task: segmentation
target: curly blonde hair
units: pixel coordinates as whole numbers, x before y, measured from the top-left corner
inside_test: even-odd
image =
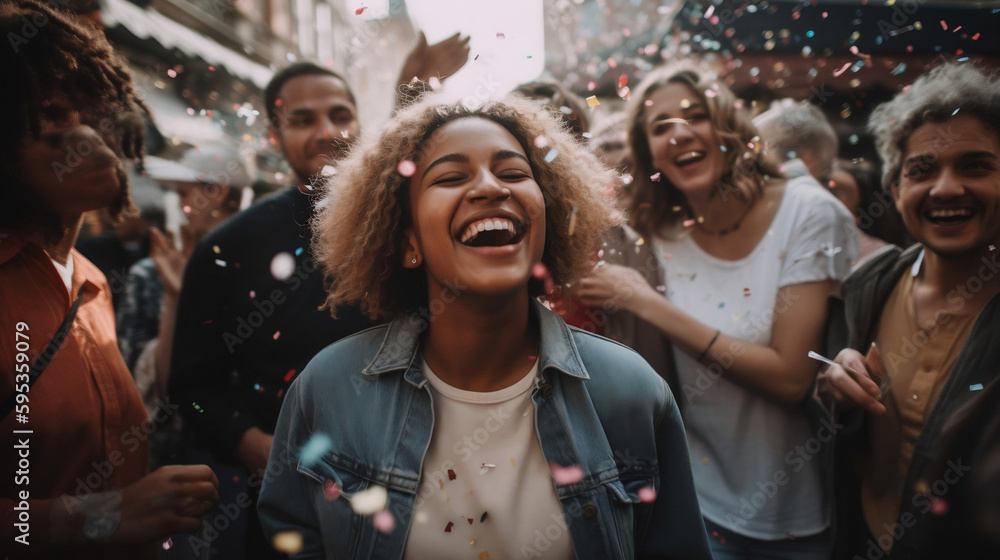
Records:
[[[591,255],[598,248],[602,234],[615,223],[613,204],[613,174],[582,146],[540,104],[516,96],[487,101],[476,107],[443,102],[432,94],[400,110],[378,134],[363,135],[324,186],[312,225],[314,232],[313,251],[325,271],[329,289],[326,304],[334,315],[341,304],[360,304],[362,311],[374,319],[386,320],[417,311],[427,305],[428,292],[424,268],[408,269],[401,266],[405,232],[412,224],[409,196],[409,179],[398,172],[401,161],[420,162],[435,130],[456,119],[475,117],[494,121],[510,132],[522,146],[545,201],[546,237],[542,261],[556,284],[569,284],[591,271]],[[530,280],[531,296],[545,295],[542,281]]]
[[[677,83],[689,86],[708,110],[710,120],[724,147],[726,167],[730,170],[720,181],[717,187],[723,194],[735,191],[736,195],[751,202],[761,196],[765,176],[781,177],[781,173],[774,165],[765,161],[757,129],[753,125],[749,115],[741,108],[735,95],[724,85],[714,80],[691,63],[679,63],[660,67],[650,72],[635,89],[626,108],[628,127],[628,143],[633,179],[624,192],[623,203],[634,229],[646,238],[657,234],[678,235],[680,223],[692,214],[685,195],[663,175],[656,183],[650,178],[659,171],[653,166],[653,159],[645,128],[647,101],[656,90],[668,84]]]

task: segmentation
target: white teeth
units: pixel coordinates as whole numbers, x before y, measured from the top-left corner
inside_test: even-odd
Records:
[[[696,151],[692,151],[675,158],[674,161],[679,164],[684,164],[703,155],[701,152]]]
[[[505,230],[515,231],[515,227],[511,221],[503,218],[494,218],[488,219],[480,220],[469,225],[463,233],[460,241],[464,243],[476,237],[479,233],[484,231]]]
[[[931,210],[928,214],[931,218],[943,218],[959,216],[967,216],[972,214],[971,210],[967,209],[948,209],[943,208]]]

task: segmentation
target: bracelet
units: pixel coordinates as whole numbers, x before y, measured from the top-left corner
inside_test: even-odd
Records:
[[[713,346],[715,344],[721,333],[721,330],[717,330],[715,334],[708,345],[702,353],[697,357],[696,361],[700,363],[705,358],[709,351]]]

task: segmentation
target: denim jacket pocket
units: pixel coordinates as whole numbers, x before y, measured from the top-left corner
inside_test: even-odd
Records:
[[[367,528],[363,517],[353,511],[350,501],[356,494],[369,488],[372,483],[369,479],[341,466],[335,465],[335,459],[325,457],[307,467],[300,462],[297,467],[298,472],[315,482],[316,486],[312,500],[318,515],[324,526],[340,527],[342,531],[349,528],[349,534],[341,533],[334,538],[328,541],[327,536],[323,538],[328,557],[343,558],[355,558],[362,534]],[[330,482],[335,483],[340,490],[339,496],[328,495]],[[330,554],[332,545],[334,553]]]
[[[614,528],[619,536],[620,551],[623,558],[635,558],[636,549],[636,543],[641,541],[649,522],[649,518],[652,510],[652,502],[643,502],[643,498],[648,499],[645,495],[647,489],[652,490],[651,496],[656,496],[659,486],[659,479],[654,475],[628,475],[604,485],[609,495],[615,524]]]

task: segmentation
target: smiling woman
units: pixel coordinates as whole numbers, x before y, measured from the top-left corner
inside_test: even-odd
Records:
[[[539,105],[517,97],[473,108],[429,98],[401,112],[380,134],[362,138],[331,180],[315,224],[317,251],[332,279],[327,306],[359,302],[370,315],[393,321],[331,345],[315,357],[289,389],[279,419],[259,507],[265,530],[273,535],[292,530],[303,535],[303,556],[354,558],[533,557],[544,553],[546,558],[709,558],[708,544],[695,497],[680,416],[668,387],[634,351],[569,326],[534,299],[545,295],[542,268],[556,284],[570,283],[592,267],[591,257],[614,213],[606,194],[612,176]],[[373,509],[366,503],[375,491],[380,498]],[[289,457],[299,457],[295,468],[285,468]]]

